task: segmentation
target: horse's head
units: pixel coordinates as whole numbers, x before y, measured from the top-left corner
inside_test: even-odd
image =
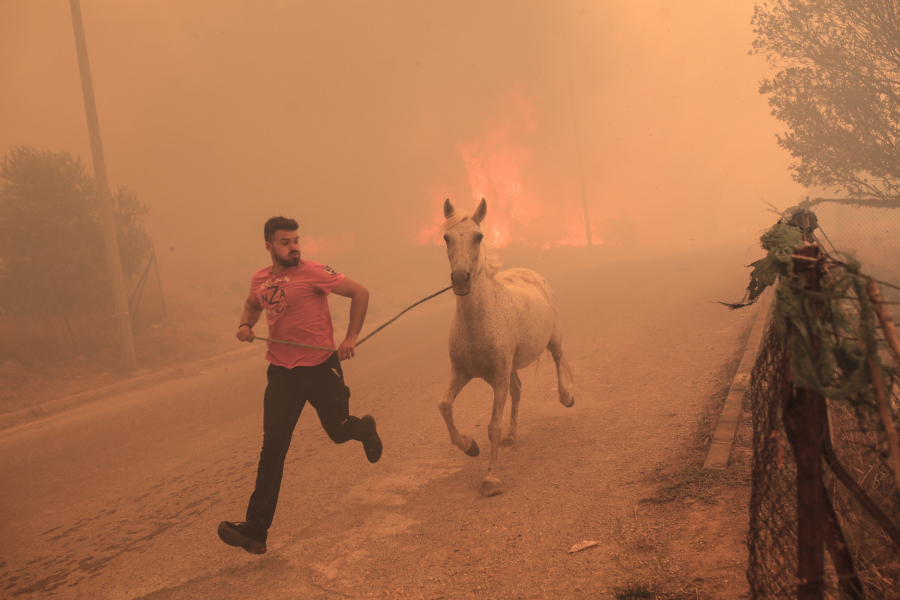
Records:
[[[481,244],[483,236],[479,226],[486,214],[486,203],[483,197],[474,214],[470,217],[466,215],[457,215],[454,208],[449,199],[444,202],[444,213],[446,220],[444,238],[447,245],[447,249],[451,270],[451,283],[454,293],[458,296],[464,296],[469,294],[471,287],[472,279],[484,268],[485,258],[481,256]]]

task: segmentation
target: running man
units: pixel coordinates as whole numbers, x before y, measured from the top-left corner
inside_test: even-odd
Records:
[[[253,342],[253,327],[265,310],[270,338],[325,348],[334,348],[333,326],[327,298],[329,292],[351,298],[350,317],[346,337],[335,352],[268,342],[268,384],[264,394],[263,441],[254,490],[250,498],[245,522],[221,522],[218,528],[219,537],[226,543],[255,554],[265,554],[268,529],[272,524],[280,488],[285,460],[293,432],[301,412],[307,401],[313,406],[326,433],[337,445],[353,439],[362,442],[367,459],[374,464],[382,456],[382,443],[377,433],[373,417],[367,415],[360,418],[349,415],[350,390],[344,383],[341,361],[354,357],[356,343],[366,315],[369,294],[365,287],[325,265],[301,258],[297,221],[283,217],[272,217],[264,225],[265,246],[271,255],[272,265],[259,270],[252,277],[250,294],[246,301],[236,337],[243,342]]]

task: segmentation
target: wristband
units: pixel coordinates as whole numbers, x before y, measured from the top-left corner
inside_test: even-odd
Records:
[[[247,326],[251,328],[252,330],[252,325],[248,323],[241,323],[243,324],[239,325],[239,329],[244,326]]]

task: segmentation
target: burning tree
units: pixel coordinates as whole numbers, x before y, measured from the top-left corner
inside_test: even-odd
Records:
[[[897,147],[900,134],[900,6],[892,0],[772,0],[756,7],[753,19],[756,37],[752,47],[779,70],[775,76],[762,82],[760,92],[768,95],[773,115],[788,125],[790,131],[778,138],[778,143],[796,159],[791,166],[795,180],[807,187],[818,186],[847,194],[851,200],[882,205],[900,205],[900,163]]]

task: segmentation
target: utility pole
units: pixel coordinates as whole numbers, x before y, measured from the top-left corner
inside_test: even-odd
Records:
[[[103,228],[115,313],[119,325],[121,349],[127,371],[133,370],[137,367],[132,331],[117,239],[112,206],[100,133],[98,116],[93,89],[79,0],[70,0],[71,10],[89,134],[98,196],[101,220]]]
[[[571,63],[567,50],[566,54],[568,82],[569,86],[571,107],[578,168],[581,186],[581,190],[587,245],[590,249],[592,245],[591,225],[588,208],[584,173],[582,160],[580,138],[577,124],[574,94],[571,72]]]

